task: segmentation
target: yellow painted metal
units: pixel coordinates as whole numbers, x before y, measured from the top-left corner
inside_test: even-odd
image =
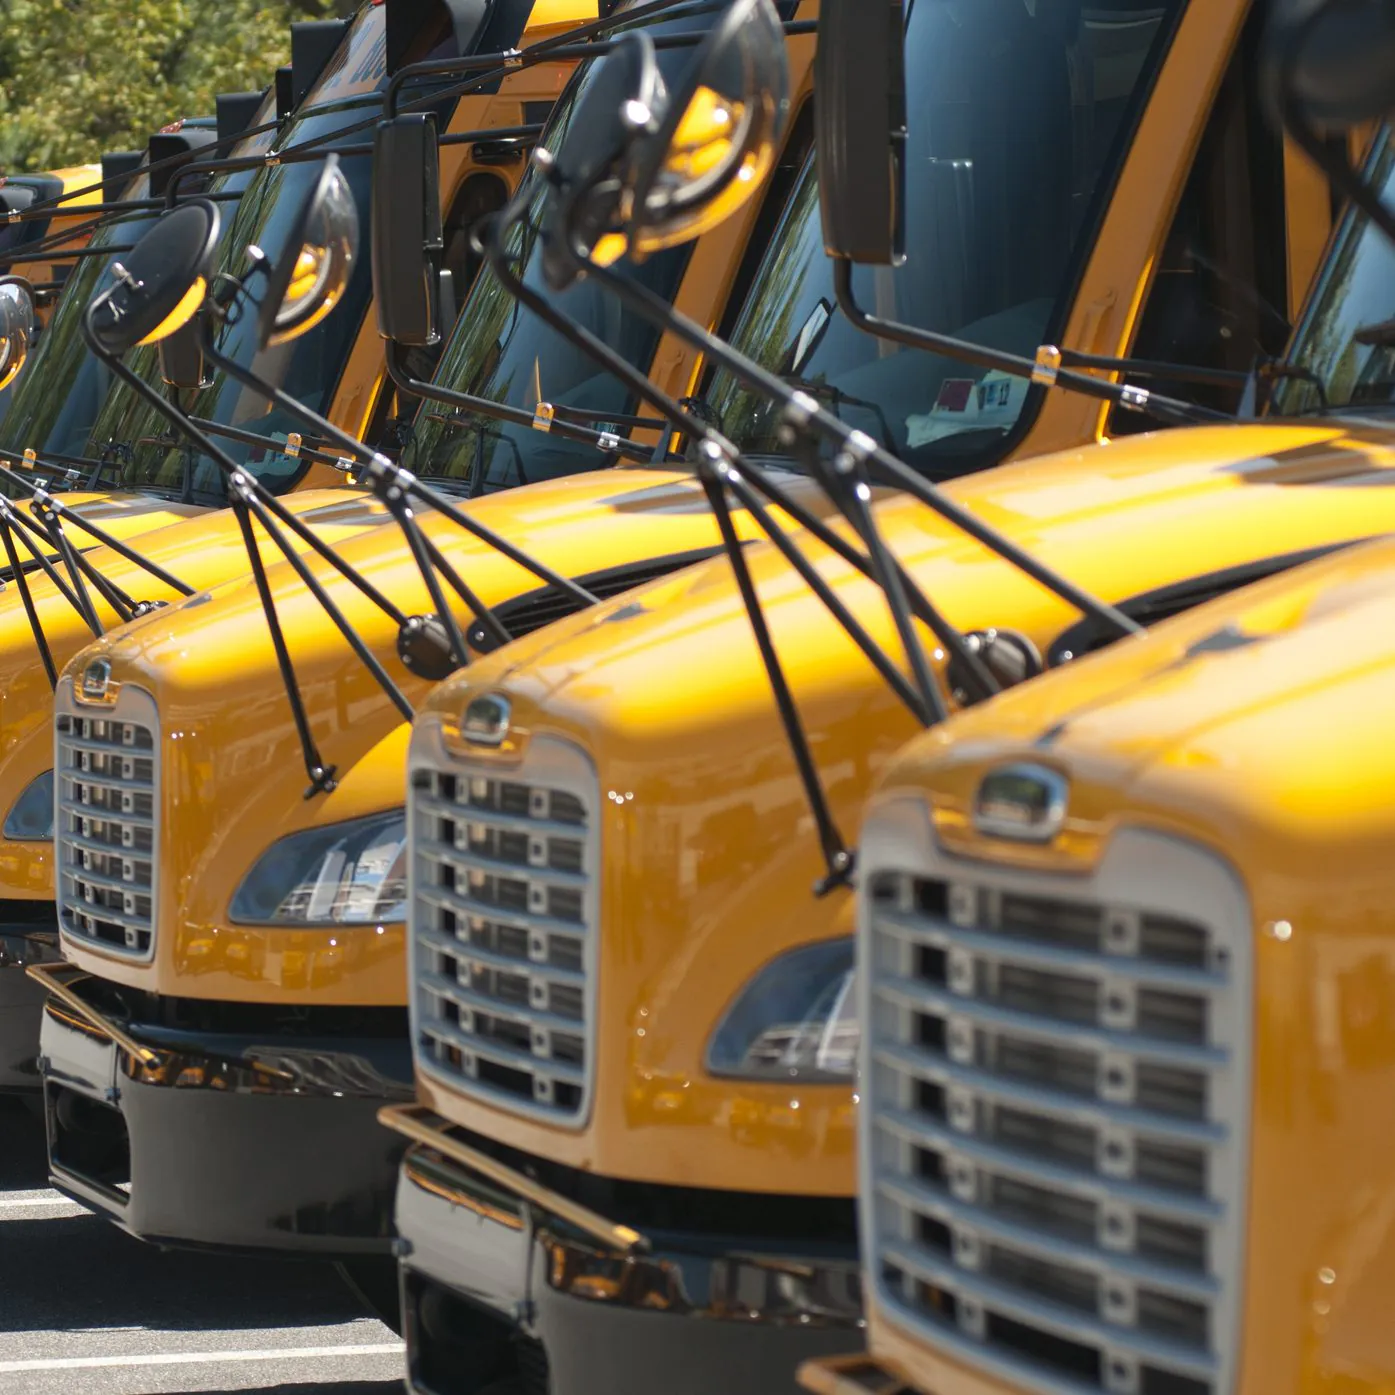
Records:
[[[1376,542],[1315,563],[1167,623],[1148,636],[1051,674],[917,738],[885,769],[875,801],[910,795],[925,800],[943,846],[978,863],[1030,864],[1060,874],[1063,887],[1125,829],[1157,829],[1212,851],[1235,871],[1250,904],[1255,981],[1249,1186],[1238,1359],[1240,1395],[1282,1388],[1345,1393],[1387,1391],[1395,1377],[1395,1342],[1385,1302],[1395,1281],[1395,1169],[1390,1158],[1388,1101],[1395,1048],[1392,823],[1395,752],[1387,731],[1395,684],[1395,544]],[[1034,850],[975,832],[967,813],[985,771],[1027,757],[1064,775],[1070,788],[1066,828],[1054,842]],[[872,1309],[871,1356],[886,1377],[922,1391],[1001,1395],[1009,1387],[963,1368]],[[1228,633],[1229,648],[1205,642]]]

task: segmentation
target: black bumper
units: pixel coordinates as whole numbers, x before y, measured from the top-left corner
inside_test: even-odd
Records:
[[[124,1021],[123,1030],[153,1054],[139,1061],[70,1008],[52,1000],[43,1014],[40,1050],[51,1178],[57,1188],[96,1209],[138,1238],[172,1246],[331,1256],[389,1254],[393,1244],[391,1209],[402,1143],[376,1122],[379,1107],[411,1096],[411,1065],[405,1013],[401,1037],[311,1038],[180,1033]]]
[[[61,960],[53,903],[0,901],[0,1093],[37,1091],[40,1087],[37,1063],[41,1015],[45,994],[43,988],[26,974],[26,966],[32,963],[51,963]]]
[[[804,1359],[861,1350],[863,1341],[856,1245],[809,1236],[806,1241],[743,1242],[698,1231],[648,1230],[654,1248],[638,1255],[614,1252],[430,1149],[415,1145],[404,1160],[396,1196],[409,1387],[420,1395],[470,1395],[492,1380],[515,1376],[527,1395],[734,1395],[782,1395],[797,1392],[796,1369]],[[818,1205],[847,1210],[852,1203],[832,1201]]]

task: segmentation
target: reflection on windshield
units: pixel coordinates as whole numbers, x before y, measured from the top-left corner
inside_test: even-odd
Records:
[[[19,453],[26,448],[74,456],[94,455],[90,445],[93,424],[110,384],[110,371],[84,347],[80,326],[85,307],[104,282],[109,259],[99,256],[79,257],[48,324],[40,336],[32,356],[10,388],[0,398],[11,400],[0,429],[0,446]],[[128,246],[154,221],[154,211],[103,225],[92,237],[89,247]],[[148,198],[148,186],[144,176],[127,192],[130,199]]]
[[[1180,0],[1034,0],[918,0],[908,22],[907,259],[900,268],[856,268],[855,296],[877,314],[1029,357],[1064,327],[1080,248],[1123,160],[1135,110],[1163,56]],[[732,336],[736,347],[819,399],[829,410],[936,476],[983,463],[1016,427],[1029,393],[1025,381],[869,337],[852,327],[837,308],[819,220],[817,179],[811,159]],[[726,433],[747,453],[779,454],[778,413],[769,400],[716,373],[707,395]]]
[[[1395,245],[1361,213],[1351,211],[1323,267],[1319,284],[1285,361],[1314,374],[1325,387],[1327,405],[1334,407],[1369,407],[1395,404],[1395,328],[1383,332],[1382,328],[1395,314]],[[1315,411],[1323,405],[1322,396],[1312,383],[1287,378],[1275,385],[1271,410],[1285,416]],[[1387,204],[1395,197],[1395,139],[1386,131],[1365,173]]]
[[[520,306],[486,267],[477,278],[442,357],[435,380],[444,386],[532,412],[540,401],[597,413],[596,425],[605,426],[605,415],[634,413],[637,404],[621,383]],[[424,476],[458,481],[473,494],[600,468],[609,459],[594,447],[425,401],[417,413],[403,456],[404,465]],[[648,369],[661,332],[623,309],[613,296],[584,279],[560,295],[543,286],[536,234],[536,202],[526,230],[515,227],[511,252],[525,260],[524,281],[632,363]],[[682,247],[663,252],[638,265],[627,263],[615,269],[670,302],[675,296],[692,248]],[[563,139],[579,97],[591,80],[590,69],[581,72],[557,104],[541,142],[554,151]],[[650,33],[684,32],[707,26],[710,15],[646,26]],[[690,58],[689,49],[662,51],[658,61],[670,81]],[[536,179],[530,170],[525,188]]]
[[[318,412],[328,407],[372,296],[368,245],[371,155],[353,155],[340,159],[357,204],[362,237],[360,251],[343,298],[328,317],[297,341],[255,354],[256,314],[250,309],[220,331],[219,348]],[[116,445],[117,463],[106,479],[121,486],[184,492],[185,486],[198,502],[221,503],[226,494],[218,468],[181,442],[173,442],[166,419],[120,384],[106,401],[91,434],[97,443]],[[284,253],[291,226],[321,169],[320,161],[305,161],[230,173],[213,187],[222,191],[246,189],[237,204],[220,203],[225,221],[216,270],[236,275],[246,270],[246,246],[257,244],[274,263]],[[262,396],[215,372],[210,386],[190,395],[183,405],[195,416],[281,438],[300,427],[287,413],[270,408]],[[277,143],[283,147],[333,133],[379,107],[376,98],[319,107],[292,122]],[[305,464],[270,449],[219,438],[224,451],[274,490],[286,488],[302,472]],[[127,364],[148,381],[159,382],[158,349],[152,345],[127,354]]]

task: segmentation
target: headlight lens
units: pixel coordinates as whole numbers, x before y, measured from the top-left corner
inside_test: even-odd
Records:
[[[291,926],[367,924],[404,920],[406,892],[406,834],[404,810],[399,810],[294,834],[278,841],[261,856],[235,893],[229,912],[235,923]]]
[[[6,816],[3,826],[3,838],[11,840],[34,841],[52,841],[54,833],[54,772],[50,769],[34,779],[21,794]]]
[[[706,1066],[712,1074],[774,1083],[793,1081],[842,1083],[854,1080],[860,1033],[856,1014],[854,946],[851,937],[803,946],[775,958],[751,979],[722,1018],[708,1045]]]

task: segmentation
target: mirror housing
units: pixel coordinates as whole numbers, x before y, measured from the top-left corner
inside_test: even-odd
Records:
[[[251,91],[218,94],[215,99],[216,136],[219,142],[229,141],[252,127],[267,95],[267,89]]]
[[[296,217],[280,260],[268,270],[267,283],[258,318],[258,338],[262,348],[288,343],[311,330],[335,307],[343,293],[357,256],[359,237],[357,207],[336,155],[330,153],[323,163],[319,176]]]
[[[205,363],[202,346],[203,318],[205,312],[201,309],[183,325],[158,343],[161,378],[166,385],[181,391],[194,391],[210,386],[211,380],[205,375]]]
[[[1395,2],[1391,0],[1274,0],[1264,36],[1261,63],[1261,82],[1272,113],[1282,120],[1294,109],[1311,129],[1327,134],[1342,133],[1367,122],[1383,119],[1395,108]]]
[[[444,244],[439,192],[438,138],[434,113],[409,113],[381,123],[376,131],[374,153],[371,246],[374,299],[380,336],[406,347],[426,347],[440,340],[440,273]]]
[[[349,32],[353,21],[348,18],[326,20],[298,21],[291,23],[291,94],[292,106],[298,106],[305,98]]]
[[[14,276],[0,277],[0,391],[8,387],[23,366],[32,343],[35,323],[35,305],[32,287],[25,279]]]
[[[111,265],[115,283],[94,297],[86,312],[87,329],[97,349],[117,357],[138,344],[156,343],[187,324],[204,302],[212,274],[220,224],[218,208],[209,201],[196,198],[162,215],[123,259]]]
[[[815,66],[815,140],[824,244],[829,256],[864,265],[897,265],[904,259],[905,149],[907,123],[904,54],[904,17],[902,0],[821,0]]]

